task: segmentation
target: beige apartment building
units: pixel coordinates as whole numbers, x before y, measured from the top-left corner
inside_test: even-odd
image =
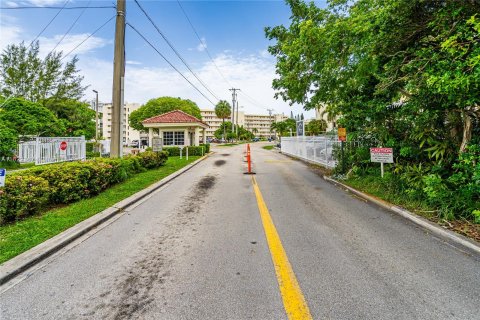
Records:
[[[140,140],[140,132],[134,129],[129,126],[129,118],[131,113],[139,108],[141,104],[135,103],[125,103],[122,115],[123,123],[123,130],[122,134],[123,138],[123,142],[125,145],[129,144],[134,140]],[[111,140],[112,110],[112,103],[104,103],[102,109],[102,115],[103,133],[102,135],[105,140]]]
[[[250,114],[246,114],[242,111],[238,111],[238,122],[236,118],[235,122],[240,126],[242,126],[246,129],[254,133],[256,137],[262,137],[266,138],[273,135],[270,131],[270,127],[273,122],[280,122],[289,118],[283,114],[267,115]],[[209,126],[206,133],[207,139],[214,138],[214,132],[219,129],[222,123],[222,119],[218,118],[215,114],[215,110],[201,110],[202,120],[208,124]],[[225,119],[225,121],[229,121],[232,119]]]

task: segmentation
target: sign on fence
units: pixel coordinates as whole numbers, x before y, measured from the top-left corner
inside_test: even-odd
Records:
[[[0,187],[4,187],[5,185],[6,169],[0,169]]]
[[[388,163],[393,163],[393,149],[391,148],[370,148],[371,160],[371,162]]]
[[[338,128],[338,140],[345,142],[347,137],[346,130],[346,128]]]
[[[24,163],[35,162],[36,165],[66,161],[85,160],[86,156],[86,142],[84,137],[36,137],[35,140],[21,143],[18,146],[18,158],[20,163]]]

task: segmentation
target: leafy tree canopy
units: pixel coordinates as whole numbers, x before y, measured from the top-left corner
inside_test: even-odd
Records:
[[[5,101],[0,110],[0,123],[14,132],[20,137],[27,136],[55,136],[62,135],[65,130],[63,123],[56,118],[53,112],[39,104],[19,98],[15,98]]]
[[[79,71],[76,66],[78,60],[76,56],[70,60],[62,63],[62,53],[51,52],[43,59],[39,57],[39,43],[38,41],[27,47],[23,42],[18,45],[9,45],[0,56],[0,93],[6,97],[14,96],[19,97],[35,102],[41,101],[45,99],[53,97],[57,99],[81,99],[86,88],[81,85],[83,77],[77,74]]]
[[[86,103],[75,100],[64,100],[48,99],[44,101],[44,106],[54,113],[57,118],[61,121],[65,130],[64,136],[84,136],[88,140],[95,137],[95,112]]]
[[[268,50],[277,58],[276,71],[279,76],[273,82],[276,95],[291,103],[301,103],[309,110],[323,104],[327,106],[327,112],[340,116],[339,124],[346,127],[349,132],[375,137],[383,145],[398,147],[415,145],[429,159],[450,161],[459,151],[463,151],[470,140],[480,118],[480,15],[480,0],[457,1],[453,0],[428,1],[420,0],[330,0],[328,8],[320,9],[313,2],[308,4],[299,0],[287,0],[292,12],[291,23],[289,27],[281,26],[266,29],[267,37],[276,42]]]
[[[220,100],[215,107],[215,113],[217,117],[222,119],[222,123],[224,124],[225,122],[225,118],[229,118],[231,115],[231,108],[230,104],[226,101],[224,100]],[[223,137],[224,139],[226,135],[225,126],[223,126]]]
[[[161,97],[152,99],[138,109],[134,111],[130,114],[129,123],[131,127],[137,130],[142,131],[146,131],[146,129],[141,122],[146,119],[152,117],[168,112],[175,110],[180,110],[197,118],[202,119],[199,107],[192,100],[170,97]]]
[[[313,119],[315,120],[311,120],[306,126],[306,131],[311,135],[317,135],[321,133],[324,133],[327,127],[327,125],[326,121],[322,119],[321,120]]]

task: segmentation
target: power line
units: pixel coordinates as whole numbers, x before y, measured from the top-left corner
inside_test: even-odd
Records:
[[[62,11],[68,3],[71,0],[66,0],[64,4],[51,20],[49,22],[40,32],[30,44],[29,46],[33,46],[32,45],[40,36],[48,27]]]
[[[137,0],[134,0],[137,5],[145,15],[149,21],[150,21],[157,31],[162,37],[166,42],[170,48],[174,51],[177,56],[200,83],[217,101],[220,100],[208,87],[197,75],[191,68],[187,62],[185,60],[175,48],[173,45],[158,27],[142,6],[140,4]]]
[[[9,10],[30,9],[58,9],[65,10],[84,9],[106,9],[117,8],[114,6],[82,6],[68,7],[48,6],[24,6],[20,7],[0,7],[0,10]]]
[[[223,79],[228,85],[229,86],[233,87],[228,80],[222,73],[209,52],[206,45],[199,35],[194,26],[180,2],[181,1],[177,0],[177,2],[190,25],[193,30],[193,31],[198,39],[199,40],[208,56],[215,67],[217,71]]]
[[[129,22],[125,23],[131,28],[146,42],[167,62],[175,71],[179,74],[196,90],[208,101],[214,106],[216,105],[199,89],[174,66],[157,48],[139,31],[132,25]]]
[[[85,7],[74,21],[65,33],[57,43],[53,49],[51,50],[49,54],[51,54],[58,46],[64,39],[72,29],[81,17],[83,15],[90,4],[91,2],[91,0],[90,0],[87,5],[87,7]]]
[[[104,23],[99,27],[92,33],[89,35],[82,41],[70,51],[64,56],[60,59],[62,60],[64,59],[79,47],[86,41],[100,30],[107,24],[116,17],[116,14],[113,16]]]
[[[180,8],[191,27],[197,38],[200,42],[205,50],[206,53],[215,67],[217,71],[226,83],[231,87],[233,87],[233,86],[224,75],[221,71],[217,64],[215,62],[212,56],[208,50],[206,45],[199,35],[197,31],[186,12],[182,5],[180,0],[176,0]],[[243,91],[240,91],[253,105],[257,107],[268,111],[267,107],[260,106],[260,104],[254,99],[248,95]]]

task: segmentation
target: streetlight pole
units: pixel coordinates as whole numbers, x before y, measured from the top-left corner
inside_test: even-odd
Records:
[[[91,90],[96,94],[95,111],[96,112],[95,119],[95,139],[97,143],[98,141],[98,119],[98,112],[99,108],[98,103],[99,105],[98,95],[98,91],[96,90]]]

